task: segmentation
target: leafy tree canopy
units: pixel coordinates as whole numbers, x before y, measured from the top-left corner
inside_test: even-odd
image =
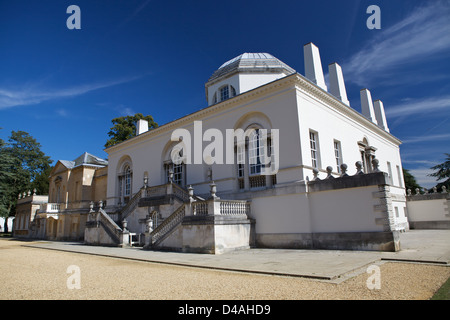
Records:
[[[439,192],[440,191],[442,190],[442,186],[445,186],[449,191],[450,189],[450,155],[449,153],[445,153],[446,157],[446,160],[442,163],[438,165],[431,167],[432,170],[435,170],[435,172],[431,174],[428,175],[436,178],[437,181],[441,181],[436,186]]]
[[[0,216],[7,216],[14,215],[18,194],[36,188],[37,193],[48,194],[48,178],[45,174],[49,172],[52,160],[41,151],[41,145],[30,135],[26,132],[22,131],[12,131],[7,144],[0,138]]]
[[[114,125],[108,133],[109,138],[106,143],[105,147],[111,146],[126,140],[135,136],[136,132],[136,125],[137,121],[142,119],[148,121],[149,129],[150,130],[158,127],[158,123],[154,122],[152,115],[143,116],[145,115],[138,113],[133,116],[125,116],[116,118],[111,121]]]
[[[410,172],[410,171],[404,168],[403,169],[403,173],[405,185],[405,189],[408,190],[408,189],[412,190],[413,193],[417,187],[420,190],[422,190],[422,188],[417,182],[415,178]]]

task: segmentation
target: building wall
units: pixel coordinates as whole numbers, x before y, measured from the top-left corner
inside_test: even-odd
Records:
[[[407,207],[408,219],[411,229],[450,229],[450,197],[448,193],[434,193],[430,194],[407,196]]]
[[[16,213],[14,221],[14,236],[23,237],[27,237],[30,235],[29,231],[34,220],[42,204],[48,203],[48,196],[36,195],[30,195],[23,198],[18,199],[16,207]],[[9,231],[13,231],[10,228]]]
[[[132,164],[133,172],[132,194],[136,193],[143,185],[143,177],[147,173],[150,186],[166,183],[163,162],[169,159],[169,153],[171,149],[177,142],[170,142],[172,131],[180,127],[186,129],[190,132],[191,140],[191,162],[195,162],[193,151],[195,140],[200,137],[194,134],[194,121],[202,121],[202,133],[211,128],[219,129],[223,134],[223,160],[226,161],[226,143],[225,134],[227,129],[244,128],[254,123],[262,124],[264,128],[280,130],[280,155],[278,183],[294,182],[302,179],[301,172],[298,167],[301,162],[300,157],[300,152],[295,91],[293,86],[287,86],[283,91],[267,90],[267,93],[259,95],[257,99],[248,99],[242,102],[234,101],[224,102],[230,104],[230,108],[209,112],[203,115],[199,114],[186,119],[176,126],[156,129],[122,143],[115,147],[105,150],[109,155],[107,200],[108,204],[118,205],[118,174],[123,163],[127,161]],[[236,166],[232,164],[212,164],[213,178],[221,192],[237,191],[236,174]],[[209,180],[207,176],[209,165],[205,164],[202,157],[202,164],[189,164],[186,169],[187,185],[193,185],[197,194],[209,193]],[[202,151],[211,142],[203,142]]]
[[[313,131],[317,133],[320,157],[319,162],[319,169],[323,179],[326,175],[326,170],[327,166],[332,166],[334,175],[339,175],[337,168],[334,150],[334,141],[339,141],[341,146],[342,156],[342,162],[348,165],[348,171],[352,174],[356,172],[355,165],[355,161],[361,161],[361,156],[358,141],[362,141],[366,138],[370,146],[376,147],[375,156],[379,161],[379,169],[384,172],[388,172],[387,161],[391,163],[394,185],[404,187],[403,181],[399,185],[396,167],[397,165],[401,173],[402,171],[399,148],[398,144],[387,138],[380,135],[369,121],[356,121],[345,114],[305,92],[298,90],[297,92],[300,133],[304,171],[306,176],[313,178],[310,142],[309,132]]]
[[[52,173],[49,182],[49,203],[61,203],[66,204],[69,200],[68,186],[68,182],[70,178],[71,171],[66,168],[65,166],[58,162],[56,166]],[[58,198],[58,185],[60,188],[60,193]],[[57,201],[59,197],[59,202]],[[60,179],[56,178],[60,177]]]
[[[404,207],[404,189],[398,186],[389,186],[392,180],[383,174],[383,199],[377,198],[379,184],[360,186],[356,185],[339,190],[310,192],[307,182],[313,180],[309,135],[310,129],[318,133],[321,179],[325,178],[326,166],[334,166],[334,175],[338,178],[333,142],[338,139],[341,143],[342,162],[349,165],[348,175],[355,175],[354,162],[362,160],[358,142],[363,140],[376,149],[375,154],[380,163],[379,170],[386,171],[387,160],[392,164],[391,175],[395,181],[396,165],[401,169],[398,140],[388,133],[375,126],[352,109],[345,107],[335,99],[329,97],[319,89],[297,75],[293,75],[243,94],[151,131],[107,149],[109,156],[107,202],[112,212],[118,201],[118,174],[125,163],[129,163],[133,170],[132,193],[136,193],[143,185],[143,176],[149,176],[149,187],[165,183],[164,161],[168,160],[170,150],[178,142],[170,142],[171,133],[178,128],[188,129],[190,135],[182,140],[192,147],[200,139],[194,131],[194,121],[202,121],[201,135],[208,129],[214,128],[225,134],[226,129],[245,128],[255,124],[267,129],[279,129],[279,168],[276,185],[266,190],[239,190],[237,184],[236,165],[227,164],[186,164],[186,186],[193,185],[195,194],[203,195],[209,192],[208,168],[212,168],[212,178],[217,185],[218,195],[224,199],[251,199],[251,218],[255,220],[256,242],[263,246],[286,247],[306,247],[317,241],[328,244],[329,238],[313,238],[314,234],[330,234],[364,233],[369,241],[373,233],[390,233],[398,222],[394,213],[394,204],[399,208]],[[191,147],[190,161],[194,162],[197,154]],[[210,142],[202,142],[202,151]],[[223,155],[225,161],[227,152],[225,148]]]

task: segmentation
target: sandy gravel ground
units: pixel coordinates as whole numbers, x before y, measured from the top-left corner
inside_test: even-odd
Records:
[[[365,272],[359,274],[339,284],[309,279],[290,277],[271,276],[182,267],[73,253],[25,247],[19,241],[0,239],[0,273],[2,277],[0,292],[0,299],[43,299],[47,300],[60,299],[140,299],[171,300],[180,299],[211,300],[220,299],[227,300],[242,299],[270,300],[299,299],[388,299],[429,299],[450,276],[450,268],[444,266],[404,263],[385,263],[380,266],[381,289],[368,289],[366,282],[370,275]],[[68,289],[67,280],[74,275],[66,272],[70,265],[78,265],[80,272],[80,289]]]

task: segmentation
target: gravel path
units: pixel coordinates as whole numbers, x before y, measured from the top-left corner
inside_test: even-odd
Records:
[[[364,272],[339,284],[309,279],[240,273],[173,266],[114,258],[25,247],[19,241],[0,239],[0,273],[2,277],[0,289],[0,299],[43,299],[47,300],[60,299],[105,299],[208,300],[221,299],[225,300],[246,299],[266,300],[304,299],[429,299],[434,293],[450,276],[450,268],[445,266],[404,263],[385,263],[380,265],[381,289],[368,290],[366,282],[370,275]],[[66,271],[70,265],[78,265],[80,272],[80,289],[67,289],[67,279],[72,276]]]

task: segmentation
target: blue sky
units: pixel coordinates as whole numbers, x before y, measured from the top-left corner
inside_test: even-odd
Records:
[[[359,90],[369,88],[374,99],[383,100],[391,133],[403,141],[401,152],[404,167],[411,170],[421,185],[429,187],[435,184],[434,178],[426,177],[430,167],[443,161],[450,149],[450,1],[414,1],[410,0],[380,1],[300,1],[228,0],[154,1],[120,0],[86,1],[82,0],[0,1],[0,128],[0,138],[7,140],[12,130],[27,131],[41,143],[43,151],[54,160],[72,160],[86,151],[101,157],[108,157],[103,149],[113,118],[137,113],[150,114],[161,125],[205,107],[206,103],[204,85],[211,74],[224,62],[244,52],[269,52],[304,75],[303,45],[311,41],[319,47],[325,74],[329,63],[338,62],[342,67],[351,106],[360,112]],[[66,8],[73,3],[81,8],[81,30],[68,30]],[[381,29],[369,30],[365,24],[369,16],[365,11],[369,5],[378,5],[381,10]]]

